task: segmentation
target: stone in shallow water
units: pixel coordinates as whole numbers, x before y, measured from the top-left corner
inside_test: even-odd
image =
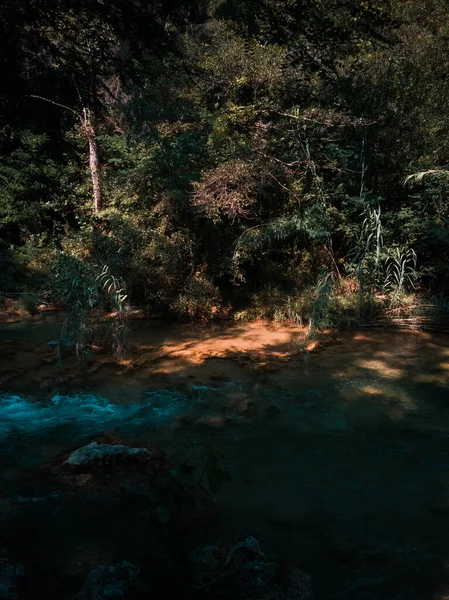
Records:
[[[63,464],[74,466],[100,466],[110,462],[131,460],[137,462],[150,460],[151,454],[149,450],[145,448],[136,448],[118,444],[109,444],[94,442],[75,450]]]
[[[5,558],[0,558],[0,599],[5,600],[12,600],[18,597],[17,595],[17,591],[19,580],[24,574],[24,568],[20,564],[10,561]]]
[[[79,593],[74,596],[73,600],[125,600],[133,580],[139,575],[140,571],[137,567],[125,561],[123,561],[114,566],[100,566],[91,571],[87,577],[84,587]]]
[[[196,581],[196,588],[202,591],[202,597],[213,599],[232,598],[232,600],[260,600],[282,598],[289,600],[314,600],[315,596],[312,582],[309,576],[295,567],[280,569],[278,564],[269,561],[261,548],[259,541],[253,535],[239,536],[230,548],[222,548],[218,546],[207,546],[194,555],[194,561],[203,571]]]
[[[313,584],[311,578],[305,573],[297,569],[293,569],[291,575],[289,588],[286,596],[287,600],[314,600],[315,596]]]

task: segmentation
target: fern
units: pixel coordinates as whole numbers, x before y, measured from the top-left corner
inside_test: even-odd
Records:
[[[440,175],[449,176],[449,170],[439,169],[431,169],[419,172],[406,176],[403,181],[404,185],[410,184],[415,182],[418,183],[422,181],[426,177],[433,174],[436,175]]]
[[[333,288],[333,273],[324,268],[323,268],[317,281],[316,288],[315,299],[312,305],[309,317],[309,324],[305,342],[307,343],[311,340],[315,338],[318,332],[323,330],[323,328],[330,325],[329,314],[329,308],[331,295]]]
[[[404,291],[404,287],[408,284],[412,286],[416,272],[417,260],[417,256],[414,250],[410,249],[403,253],[398,247],[393,252],[388,261],[387,268],[387,272],[384,287],[394,291],[394,298]]]
[[[127,297],[122,282],[111,274],[108,267],[104,265],[99,274],[96,267],[65,254],[61,254],[58,259],[54,290],[55,297],[62,305],[66,312],[66,316],[61,329],[59,341],[56,350],[59,364],[62,357],[62,347],[74,345],[79,359],[91,357],[91,348],[95,339],[99,338],[100,343],[106,343],[111,345],[116,356],[123,352],[126,318],[126,312],[124,303]],[[105,318],[105,312],[108,307],[115,309],[112,320]]]
[[[236,252],[243,247],[253,250],[269,247],[274,242],[283,242],[299,235],[308,234],[304,227],[304,221],[297,215],[289,217],[284,215],[265,224],[248,229],[241,235],[236,244]]]
[[[127,298],[124,282],[112,275],[109,271],[109,267],[105,265],[100,274],[96,277],[96,281],[102,286],[102,290],[107,292],[112,301],[112,305],[115,309],[115,320],[109,329],[108,334],[114,342],[112,344],[115,355],[119,356],[122,354],[124,346],[124,339],[126,328],[126,311],[124,302]]]
[[[359,234],[355,243],[349,252],[347,257],[353,264],[362,262],[370,253],[374,252],[375,256],[375,261],[376,271],[380,266],[381,253],[384,244],[383,235],[383,229],[381,217],[381,209],[379,205],[377,210],[367,207],[361,216],[365,216],[361,225]]]
[[[268,223],[250,228],[244,231],[238,239],[236,243],[232,261],[234,268],[234,275],[236,280],[243,280],[243,276],[240,270],[241,263],[256,253],[269,250],[276,246],[301,236],[307,235],[308,233],[303,221],[299,215],[284,216],[274,219]]]
[[[287,295],[282,301],[280,305],[273,310],[273,316],[275,320],[280,322],[285,321],[289,321],[297,325],[302,326],[305,317],[306,307],[304,302],[301,297],[292,297],[291,295]]]

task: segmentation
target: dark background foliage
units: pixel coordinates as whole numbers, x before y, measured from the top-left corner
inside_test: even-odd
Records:
[[[49,288],[61,253],[98,267],[105,265],[126,283],[131,301],[154,310],[204,317],[219,313],[225,306],[242,307],[265,294],[265,303],[301,296],[322,277],[323,268],[334,277],[352,279],[363,271],[378,291],[387,288],[387,272],[393,256],[415,251],[418,259],[412,282],[432,294],[445,291],[449,274],[448,179],[444,174],[448,157],[449,83],[446,58],[449,50],[449,23],[444,0],[386,1],[215,0],[172,2],[34,0],[24,3],[7,0],[0,5],[0,55],[2,84],[0,94],[0,291],[4,294]],[[90,114],[98,147],[104,200],[101,212],[94,215],[89,167],[89,145],[77,115]],[[371,240],[365,219],[380,209],[382,246],[378,259],[369,259]],[[433,168],[440,171],[404,187],[403,178],[409,174]],[[383,260],[383,281],[376,261]]]

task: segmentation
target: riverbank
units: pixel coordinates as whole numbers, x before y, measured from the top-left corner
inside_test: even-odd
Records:
[[[181,380],[198,379],[223,380],[255,375],[262,377],[288,370],[330,368],[342,359],[346,346],[350,343],[352,364],[346,365],[346,376],[362,368],[371,375],[389,379],[405,376],[411,380],[444,383],[449,372],[449,359],[446,355],[449,339],[446,335],[413,330],[409,331],[354,329],[342,332],[324,331],[318,340],[307,342],[307,328],[261,321],[232,324],[223,323],[200,326],[152,320],[134,320],[130,322],[126,351],[120,359],[114,359],[102,348],[93,349],[87,361],[79,361],[73,349],[67,349],[61,365],[57,366],[55,347],[51,344],[59,329],[58,318],[31,323],[23,322],[0,326],[0,345],[2,356],[0,367],[0,386],[13,391],[24,392],[34,389],[45,395],[68,390],[77,385],[102,386],[113,380],[129,387],[139,389],[142,383],[160,385],[166,378]],[[440,364],[435,364],[434,350],[437,343],[444,355]],[[421,366],[425,374],[419,372]]]

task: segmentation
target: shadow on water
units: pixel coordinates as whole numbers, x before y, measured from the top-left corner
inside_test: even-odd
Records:
[[[163,547],[174,546],[180,563],[194,545],[230,541],[238,533],[256,534],[268,554],[295,563],[314,578],[318,597],[327,600],[443,600],[448,593],[449,535],[449,338],[420,332],[350,331],[339,335],[332,344],[309,357],[283,362],[284,355],[293,346],[299,333],[275,330],[265,336],[250,327],[240,326],[224,331],[219,328],[197,334],[165,328],[136,329],[133,342],[142,347],[140,368],[104,365],[81,380],[51,391],[52,400],[39,403],[5,392],[0,400],[0,440],[3,477],[0,540],[38,582],[48,581],[47,598],[69,598],[91,567],[124,559],[157,565]],[[146,506],[128,498],[81,498],[67,493],[63,500],[39,478],[39,465],[111,428],[140,443],[155,441],[176,461],[193,460],[198,448],[205,441],[221,452],[221,464],[233,477],[216,496],[218,515],[206,524],[154,524]],[[254,361],[245,358],[250,352],[263,353]],[[153,357],[150,346],[164,349]],[[39,397],[39,389],[31,389],[29,394]],[[240,350],[246,360],[235,359]]]

